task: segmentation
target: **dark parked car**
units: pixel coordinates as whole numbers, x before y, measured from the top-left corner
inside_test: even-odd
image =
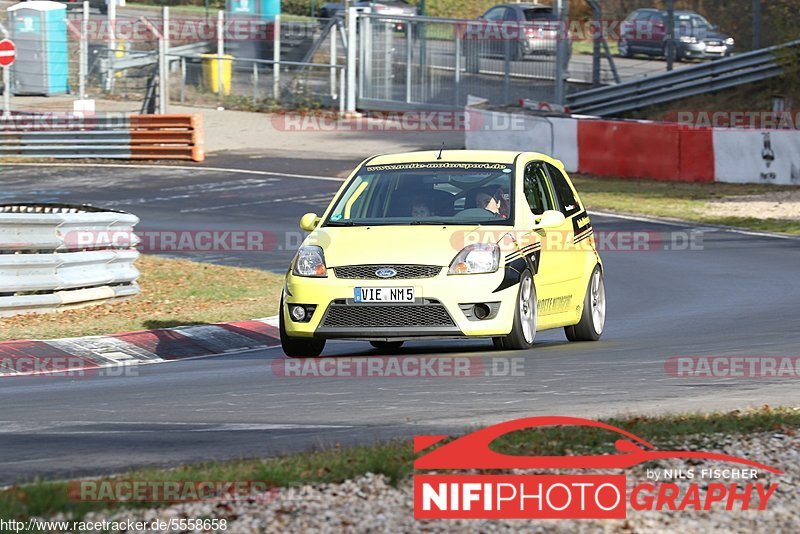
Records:
[[[675,57],[678,61],[691,58],[704,59],[711,59],[729,56],[734,48],[734,40],[694,11],[674,11],[674,21],[676,41],[675,46]],[[622,26],[622,34],[619,41],[619,52],[622,57],[631,57],[635,54],[646,54],[652,56],[666,56],[668,37],[668,15],[666,11],[654,9],[639,9],[629,15]]]
[[[483,21],[501,23],[519,23],[519,31],[507,32],[512,35],[511,59],[516,60],[522,59],[528,55],[540,54],[555,55],[559,30],[559,22],[558,15],[553,12],[552,6],[535,3],[511,3],[494,6],[478,18]],[[487,38],[483,50],[487,52],[499,55],[505,55],[505,39],[497,39]],[[571,44],[568,49],[571,55]]]

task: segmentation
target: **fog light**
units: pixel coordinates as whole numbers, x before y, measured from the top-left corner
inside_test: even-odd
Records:
[[[292,318],[296,321],[302,321],[306,316],[306,312],[303,306],[291,306],[290,313]]]
[[[476,304],[474,308],[474,314],[477,319],[482,320],[486,318],[491,312],[490,307],[485,304]]]

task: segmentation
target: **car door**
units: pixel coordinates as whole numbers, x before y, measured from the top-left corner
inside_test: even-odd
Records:
[[[562,268],[563,256],[560,250],[564,232],[562,227],[530,230],[519,245],[527,248],[534,264],[537,299],[541,305],[539,311],[540,317],[564,311],[564,290],[568,276]],[[535,160],[526,164],[523,174],[523,193],[529,210],[535,215],[541,215],[544,211],[558,208],[557,207],[544,161]]]
[[[649,23],[650,12],[644,11],[637,11],[630,15],[624,27],[624,35],[629,45],[631,52],[635,52],[641,50],[646,47],[644,40],[651,30]]]
[[[583,298],[584,294],[575,294],[574,289],[578,281],[586,275],[586,267],[596,261],[595,254],[592,243],[593,231],[590,220],[577,195],[569,183],[563,170],[550,163],[545,162],[545,167],[548,174],[556,205],[555,209],[561,211],[565,217],[565,221],[557,230],[561,232],[564,240],[559,263],[565,283],[574,290],[569,292],[574,306],[579,305]]]
[[[659,13],[654,13],[649,17],[650,29],[650,34],[646,42],[648,50],[652,53],[658,55],[663,52],[667,31],[665,17]]]
[[[484,29],[484,34],[487,38],[483,43],[482,50],[484,55],[488,54],[493,55],[502,55],[504,50],[504,42],[502,38],[503,23],[508,15],[508,8],[501,6],[489,9],[481,18],[490,26]]]

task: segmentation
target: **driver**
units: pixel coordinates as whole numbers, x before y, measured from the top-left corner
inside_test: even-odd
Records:
[[[489,211],[504,218],[508,218],[509,209],[502,187],[496,186],[486,186],[477,190],[474,196],[474,207],[488,210]]]

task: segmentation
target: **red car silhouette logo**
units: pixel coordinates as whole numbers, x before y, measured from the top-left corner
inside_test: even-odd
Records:
[[[782,475],[781,470],[747,459],[719,453],[699,451],[661,451],[645,440],[620,428],[605,423],[576,417],[554,416],[543,416],[518,419],[490,426],[466,435],[443,445],[417,458],[414,463],[415,469],[423,470],[446,469],[618,469],[629,468],[646,462],[663,459],[697,459],[728,462],[744,465]],[[600,428],[614,432],[624,436],[614,442],[617,454],[601,455],[546,456],[518,456],[499,453],[490,449],[490,444],[501,436],[524,429],[565,425]],[[443,435],[415,436],[414,441],[414,451],[420,452],[447,438]]]

